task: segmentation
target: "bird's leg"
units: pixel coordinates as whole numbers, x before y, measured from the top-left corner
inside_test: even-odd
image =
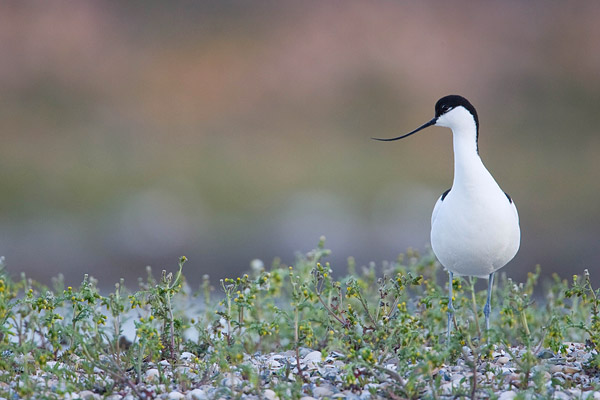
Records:
[[[455,309],[454,310],[453,303],[453,274],[450,270],[449,273],[449,296],[447,316],[448,317],[447,322],[447,335],[448,343],[450,342],[451,326],[452,321]]]
[[[485,321],[486,331],[489,330],[489,319],[491,311],[491,296],[493,285],[494,273],[489,274],[488,286],[487,301],[485,306],[484,309]]]

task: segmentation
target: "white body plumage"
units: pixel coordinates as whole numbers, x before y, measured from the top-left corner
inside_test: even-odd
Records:
[[[431,244],[434,252],[443,266],[453,273],[487,278],[492,273],[506,265],[517,253],[520,243],[520,234],[519,219],[516,207],[510,196],[505,194],[483,164],[477,150],[477,126],[472,114],[463,107],[457,107],[438,117],[436,125],[451,128],[453,133],[454,159],[454,181],[451,189],[438,199],[433,211],[431,225]]]

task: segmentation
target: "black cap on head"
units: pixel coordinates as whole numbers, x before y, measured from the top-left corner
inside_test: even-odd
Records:
[[[459,106],[462,106],[466,109],[473,115],[476,125],[478,132],[479,126],[479,122],[477,113],[473,105],[465,98],[461,96],[457,95],[449,95],[444,97],[443,97],[436,102],[435,109],[435,114],[436,118]]]

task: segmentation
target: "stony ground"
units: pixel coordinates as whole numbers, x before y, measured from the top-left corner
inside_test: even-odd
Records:
[[[403,377],[395,373],[397,366],[393,359],[381,367],[381,373],[363,387],[349,386],[343,379],[344,363],[342,355],[334,352],[323,359],[321,352],[306,348],[300,348],[300,367],[306,383],[293,385],[301,380],[298,374],[296,356],[294,351],[246,356],[243,364],[253,368],[260,380],[253,382],[245,378],[243,372],[228,375],[220,374],[217,368],[199,370],[197,356],[188,352],[182,353],[177,363],[170,363],[165,360],[157,364],[145,363],[143,383],[135,384],[133,371],[127,371],[125,378],[106,374],[105,370],[95,368],[95,384],[88,390],[72,393],[64,392],[68,385],[57,377],[72,374],[72,379],[81,379],[83,371],[63,370],[70,368],[59,362],[48,362],[43,370],[28,376],[37,381],[38,392],[31,394],[30,398],[92,399],[131,400],[139,398],[180,399],[196,400],[237,398],[244,399],[257,399],[300,398],[305,400],[325,398],[370,399],[386,398],[399,399],[397,388],[405,384]],[[520,348],[494,351],[490,360],[479,362],[476,371],[478,388],[475,393],[476,398],[497,398],[503,400],[516,398],[520,392],[525,394],[524,398],[579,399],[600,399],[600,379],[598,374],[585,368],[585,363],[592,354],[581,343],[570,343],[566,355],[558,356],[547,349],[537,352],[538,364],[526,378],[519,367],[517,358],[526,351]],[[470,352],[465,348],[463,357],[454,365],[445,365],[433,371],[434,378],[439,377],[439,386],[423,389],[421,398],[455,399],[461,397],[472,398],[472,385],[473,368],[469,366]],[[538,396],[526,391],[523,382],[543,378],[547,392]],[[15,390],[21,377],[18,372],[9,384],[4,383],[2,389],[5,398],[20,399]]]
[[[526,282],[518,284],[501,275],[495,297],[498,313],[495,326],[482,337],[477,306],[486,296],[485,291],[476,291],[474,280],[454,279],[456,328],[449,342],[440,327],[447,319],[446,286],[436,280],[437,264],[432,256],[411,255],[409,265],[386,264],[379,279],[374,266],[358,272],[350,261],[348,277],[334,280],[331,267],[318,261],[329,252],[321,244],[292,266],[275,264],[267,272],[262,265],[242,277],[222,279],[220,296],[213,300],[208,277],[196,294],[185,283],[182,273],[185,256],[179,260],[179,271],[174,275],[163,271],[158,281],[149,271],[136,292],[126,290],[121,280],[108,295],[100,294],[94,279],[85,276],[80,288],[65,287],[56,281],[53,291],[24,279],[16,282],[0,272],[0,345],[0,399],[210,399],[371,399],[600,399],[600,371],[590,366],[600,366],[600,290],[594,289],[587,269],[582,277],[575,275],[570,282],[556,277],[538,300],[532,298],[540,270],[530,273]]]

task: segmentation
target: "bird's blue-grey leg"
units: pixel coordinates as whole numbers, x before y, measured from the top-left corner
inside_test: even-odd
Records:
[[[450,339],[451,330],[451,326],[454,313],[453,300],[453,272],[449,271],[449,296],[447,316],[447,333],[448,343]]]
[[[485,321],[486,331],[489,330],[489,319],[491,311],[491,296],[493,285],[494,273],[489,274],[488,286],[487,301],[485,306],[484,309]]]

